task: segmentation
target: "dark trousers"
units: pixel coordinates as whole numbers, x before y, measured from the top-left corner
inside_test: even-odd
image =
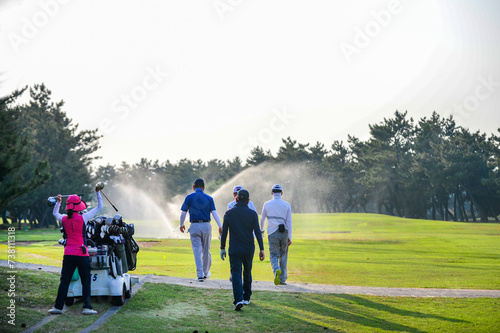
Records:
[[[253,253],[249,254],[231,254],[229,255],[231,271],[234,300],[233,305],[244,300],[250,300],[251,295],[252,293],[251,289],[252,277],[251,273],[252,267],[252,263],[254,254]],[[242,266],[243,268],[243,285],[242,282]]]
[[[64,255],[62,268],[59,289],[58,287],[58,292],[54,307],[60,310],[62,310],[64,306],[64,302],[67,296],[70,283],[76,267],[78,267],[80,277],[82,285],[83,308],[93,309],[90,304],[91,286],[91,275],[90,277],[91,270],[90,261],[88,256],[84,256]]]

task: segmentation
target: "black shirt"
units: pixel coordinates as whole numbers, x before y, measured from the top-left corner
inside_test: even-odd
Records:
[[[254,239],[253,232],[255,235],[259,244],[260,250],[264,250],[262,236],[259,225],[257,213],[248,207],[247,204],[237,202],[233,208],[227,211],[224,216],[222,236],[221,237],[221,249],[225,248],[226,241],[228,230],[230,234],[229,245],[229,254],[253,254],[255,250]]]

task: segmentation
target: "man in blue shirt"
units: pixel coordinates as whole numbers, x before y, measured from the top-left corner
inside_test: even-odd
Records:
[[[216,210],[213,198],[204,193],[204,183],[203,179],[196,179],[193,184],[194,193],[189,194],[185,199],[181,208],[180,225],[180,230],[183,234],[185,230],[184,222],[188,211],[191,225],[189,230],[196,267],[197,275],[197,281],[202,282],[211,276],[210,270],[211,262],[210,246],[212,233],[210,214],[212,214],[219,227],[219,236],[222,231],[222,226]]]
[[[221,239],[221,251],[220,256],[223,261],[226,256],[226,252],[225,248],[228,232],[230,233],[229,244],[229,256],[231,271],[234,301],[234,310],[239,311],[243,305],[250,304],[252,278],[251,274],[253,257],[255,252],[254,235],[255,234],[260,248],[259,257],[262,262],[265,257],[262,236],[259,226],[258,216],[256,212],[248,207],[249,197],[249,192],[245,190],[240,190],[236,198],[237,202],[233,208],[227,211],[224,216],[224,221]],[[243,285],[242,282],[242,265],[243,267]]]

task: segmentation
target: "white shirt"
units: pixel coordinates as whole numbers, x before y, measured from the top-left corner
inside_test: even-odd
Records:
[[[103,202],[102,197],[100,191],[96,193],[98,203],[97,207],[93,208],[93,209],[86,213],[82,214],[85,224],[97,214],[103,207]],[[59,221],[62,221],[63,216],[66,216],[59,213],[61,203],[59,200],[54,207],[53,212],[54,217]]]
[[[232,208],[236,205],[236,200],[234,200],[227,205],[227,210],[231,209]],[[248,207],[256,212],[258,211],[256,209],[255,206],[252,201],[249,201],[248,206]]]
[[[268,225],[267,229],[268,235],[272,234],[278,230],[280,224],[284,224],[288,232],[288,237],[292,242],[292,228],[291,207],[289,203],[281,199],[281,193],[273,193],[274,199],[267,201],[264,205],[262,210],[261,225],[261,230],[264,230],[265,223],[266,217],[268,221]]]

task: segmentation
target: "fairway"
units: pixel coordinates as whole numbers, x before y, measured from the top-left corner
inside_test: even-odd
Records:
[[[289,283],[305,283],[385,287],[450,288],[463,289],[500,289],[500,223],[464,223],[407,219],[377,214],[293,214],[293,243],[289,251]],[[195,278],[195,267],[189,239],[137,239],[141,244],[137,268],[132,274],[152,274]],[[60,234],[58,230],[28,231],[16,231],[16,261],[61,266],[63,248],[57,244]],[[229,263],[219,259],[219,242],[215,234],[212,241],[212,279],[229,279]],[[272,279],[266,234],[264,238],[266,257],[265,261],[254,260],[253,279],[267,281]],[[0,259],[7,259],[7,245],[2,242]],[[2,230],[0,241],[6,242],[6,231]],[[137,229],[142,224],[138,220]]]
[[[195,332],[302,332],[323,332],[329,330],[345,332],[378,332],[393,331],[416,332],[495,332],[500,324],[500,316],[496,313],[500,303],[500,298],[448,298],[380,297],[363,295],[295,293],[264,291],[255,291],[252,296],[252,303],[239,312],[232,311],[232,292],[228,289],[206,289],[158,283],[145,283],[132,298],[101,326],[95,332]],[[0,332],[22,332],[28,327],[32,327],[43,318],[53,319],[36,332],[58,332],[65,331],[78,332],[101,320],[103,314],[114,310],[109,300],[94,298],[92,305],[98,312],[99,316],[85,316],[81,314],[81,301],[77,303],[60,316],[48,316],[46,311],[52,306],[59,281],[59,274],[41,271],[18,270],[16,326],[12,326],[5,321],[0,321]],[[0,266],[0,285],[2,289],[8,288],[6,268]],[[1,308],[6,308],[10,298],[2,297],[0,303]]]

